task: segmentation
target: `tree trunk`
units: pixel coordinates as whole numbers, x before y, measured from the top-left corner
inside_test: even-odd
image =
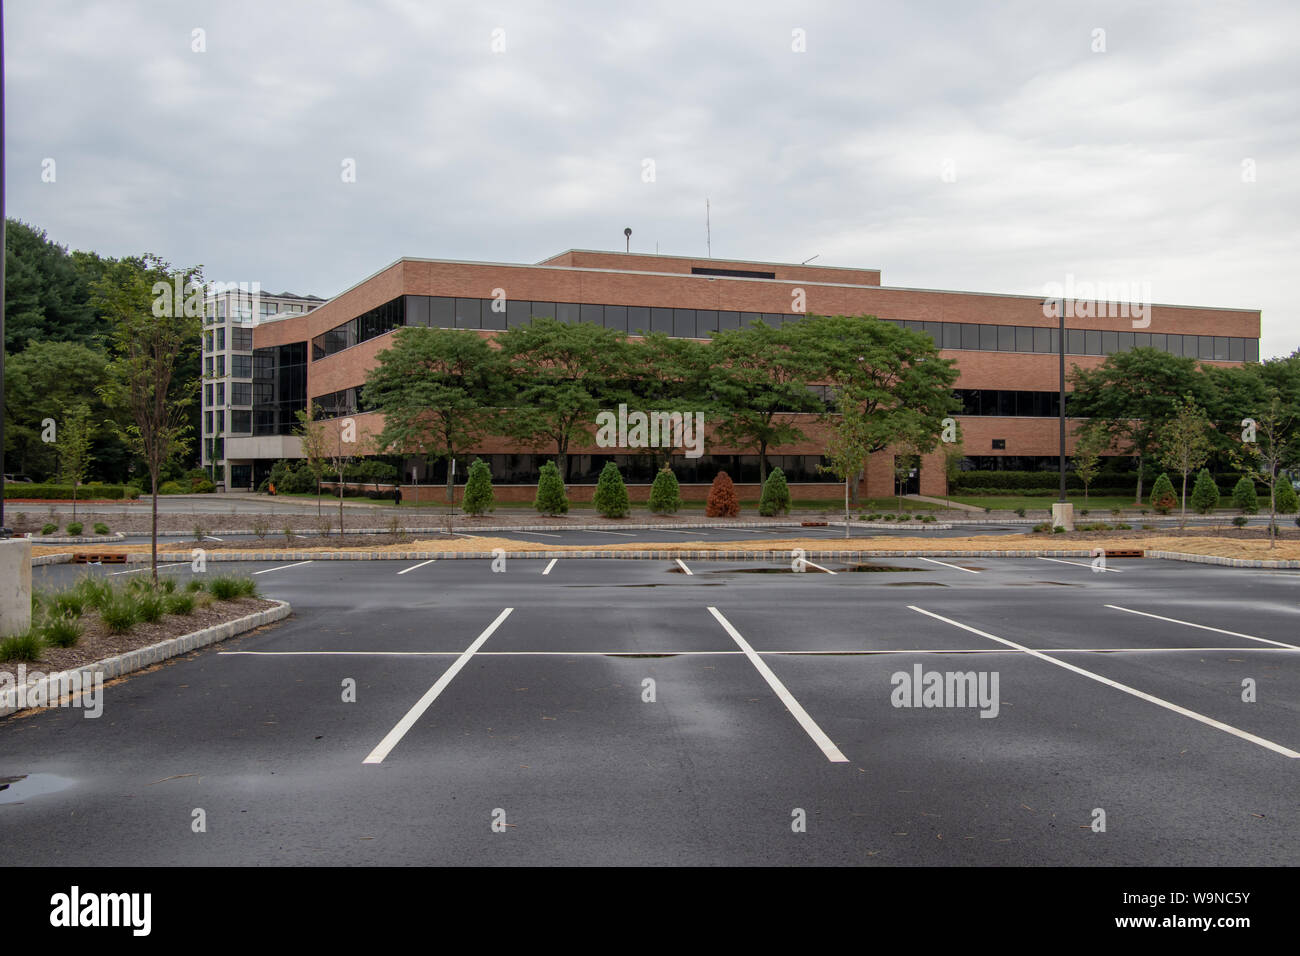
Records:
[[[158,540],[158,524],[157,520],[158,514],[158,469],[151,469],[152,504],[151,509],[151,550],[152,576],[154,587],[158,587],[158,554],[157,550]]]
[[[767,477],[767,443],[760,440],[759,445],[760,471],[760,485],[765,484]]]
[[[344,519],[343,496],[344,492],[343,469],[341,463],[338,469],[339,480],[338,484],[339,500],[339,533],[341,538],[344,528]]]
[[[76,520],[76,507],[77,499],[76,495],[77,487],[77,483],[74,479],[72,502],[72,517],[74,524]]]
[[[449,506],[454,504],[454,475],[452,463],[455,459],[449,459],[447,469],[447,480],[446,495]]]
[[[1144,458],[1139,455],[1137,459],[1138,463],[1138,475],[1136,491],[1135,505],[1141,505],[1143,498]]]
[[[849,489],[851,476],[846,476],[845,481],[845,538],[849,538],[849,520],[850,516],[849,507]]]
[[[322,499],[321,482],[318,476],[317,485],[318,517],[319,518],[322,513]]]
[[[1182,481],[1182,504],[1180,522],[1180,529],[1185,529],[1186,525],[1186,506],[1187,484],[1187,472],[1183,472]]]

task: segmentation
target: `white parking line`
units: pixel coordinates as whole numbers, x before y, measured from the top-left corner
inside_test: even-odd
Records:
[[[785,687],[767,665],[727,619],[714,606],[707,609],[738,645],[800,725],[808,734],[831,762],[848,762],[847,759]]]
[[[806,565],[817,569],[825,573],[833,575],[838,573],[806,559],[803,559],[802,563]]]
[[[549,575],[553,567],[554,567],[558,560],[557,558],[553,558],[546,566],[542,572],[543,575]]]
[[[507,607],[497,617],[460,655],[443,674],[362,762],[366,764],[380,764],[402,738],[482,645],[511,613],[514,608]]]
[[[151,570],[151,566],[147,565],[143,567],[124,571],[110,572],[110,576],[132,573],[137,573]],[[180,566],[188,564],[191,562],[177,562],[157,566],[161,570],[165,568]]]
[[[923,557],[919,559],[930,563],[973,574],[978,574],[979,572],[969,568],[962,567],[933,559]]]
[[[866,657],[882,655],[1003,655],[1030,653],[1034,649],[981,648],[949,648],[849,650],[754,650],[759,656],[857,656]],[[565,657],[586,656],[615,657],[724,656],[745,654],[740,650],[624,650],[602,651],[477,651],[476,657],[548,656]],[[1211,652],[1275,654],[1288,651],[1266,647],[1192,647],[1160,648],[1146,647],[1142,648],[1051,648],[1050,654],[1108,655],[1120,653],[1133,654],[1200,653]],[[460,656],[463,651],[219,651],[217,656],[256,656],[279,657],[315,656],[443,657]]]
[[[559,534],[538,532],[534,531],[522,530],[514,533],[521,533],[533,535],[558,538],[563,536]]]
[[[909,609],[1031,655],[1050,663],[1207,725],[1233,735],[1290,758],[1300,758],[1300,753],[1232,726],[1074,665],[1054,658],[1046,654],[921,608],[908,605]]]
[[[1092,564],[1040,556],[1036,559],[1087,568],[1097,571],[1119,573],[1123,573],[1118,569],[1112,568],[1108,566],[1096,566]]]
[[[693,573],[682,560],[679,558],[675,559],[676,563],[680,566],[683,572],[687,575],[693,575]]]
[[[312,559],[305,561],[299,562],[292,564],[284,565],[253,572],[256,575],[284,569],[291,568],[313,563]]]
[[[707,532],[676,529],[662,529],[664,530],[673,533],[692,535],[705,535]]]
[[[403,575],[412,571],[416,570],[429,564],[433,563],[438,559],[429,559],[397,572],[398,575]]]
[[[1295,645],[1242,633],[1230,631],[1186,621],[1171,618],[1114,605],[1107,604],[1105,607],[1129,613],[1231,636],[1239,637],[1288,649],[1300,650],[1300,646]]]

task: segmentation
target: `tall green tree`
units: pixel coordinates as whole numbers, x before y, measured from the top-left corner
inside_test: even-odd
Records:
[[[114,424],[122,437],[143,460],[151,478],[151,556],[153,581],[157,585],[157,501],[159,476],[165,463],[188,449],[189,409],[198,393],[198,382],[187,383],[179,394],[174,386],[177,358],[198,341],[201,317],[188,309],[184,291],[202,285],[202,266],[176,271],[163,259],[150,255],[143,271],[125,262],[118,263],[97,282],[94,294],[97,307],[111,322],[112,359],[106,368],[106,380],[99,390],[106,403],[120,415]],[[180,287],[183,296],[175,296],[171,290]]]
[[[83,402],[65,410],[57,429],[57,447],[59,455],[59,479],[72,486],[72,520],[76,521],[77,488],[86,479],[92,459],[92,443],[94,428],[89,407]]]
[[[1187,508],[1187,484],[1189,474],[1203,466],[1208,459],[1212,449],[1210,437],[1211,425],[1203,410],[1186,396],[1179,404],[1175,416],[1167,424],[1161,436],[1157,451],[1158,460],[1165,467],[1182,475],[1180,526],[1185,527]]]
[[[1300,449],[1296,441],[1298,413],[1275,388],[1270,388],[1269,401],[1253,415],[1253,424],[1243,435],[1237,458],[1251,477],[1269,489],[1270,525],[1270,548],[1276,547],[1277,525],[1277,489],[1279,480],[1287,482],[1286,471],[1300,462]]]
[[[6,469],[42,480],[55,476],[57,465],[55,446],[43,440],[46,420],[60,421],[64,408],[85,402],[94,421],[102,421],[110,414],[94,390],[104,381],[107,356],[101,351],[73,342],[38,341],[6,359],[5,376],[6,401],[4,405]],[[93,449],[95,458],[105,462],[105,469],[116,467],[123,470],[129,452],[115,435],[102,434],[95,437]],[[99,476],[121,478],[120,472],[103,473]]]
[[[34,342],[51,341],[74,341],[89,346],[103,346],[106,329],[98,320],[91,299],[91,289],[76,259],[62,246],[49,239],[43,230],[14,219],[7,219],[5,249],[5,349],[12,353],[20,352]]]
[[[1072,388],[1068,410],[1069,416],[1090,418],[1100,423],[1123,452],[1136,458],[1138,475],[1136,502],[1141,504],[1146,467],[1155,456],[1168,423],[1177,415],[1180,400],[1186,395],[1203,406],[1208,388],[1205,376],[1198,372],[1196,359],[1174,356],[1152,348],[1140,348],[1108,356],[1103,364],[1092,370],[1075,366],[1070,377]]]
[[[447,501],[454,501],[454,476],[449,462],[470,452],[497,418],[496,404],[503,365],[500,355],[484,338],[466,331],[412,327],[395,331],[392,346],[378,355],[378,361],[367,376],[365,395],[367,404],[384,415],[384,427],[374,441],[380,451],[423,456],[428,461],[447,461]]]
[[[727,445],[758,452],[761,482],[765,482],[768,474],[768,451],[771,447],[791,444],[806,439],[801,424],[811,415],[823,415],[826,406],[808,385],[814,373],[810,352],[806,346],[811,337],[801,331],[798,324],[778,329],[761,322],[716,334],[710,346],[715,361],[711,384],[715,413],[719,416],[718,435]]]
[[[958,376],[954,360],[942,358],[929,335],[901,328],[869,316],[810,316],[798,323],[808,355],[822,381],[834,387],[842,426],[833,439],[843,462],[854,456],[846,451],[861,446],[870,455],[896,445],[907,445],[908,454],[923,454],[935,449],[943,429],[944,419],[960,411],[952,390]]]
[[[537,447],[552,443],[556,452],[555,462],[562,481],[567,481],[569,449],[577,443],[586,444],[593,440],[596,413],[617,401],[630,377],[628,366],[629,351],[625,334],[591,324],[571,324],[541,317],[525,325],[505,330],[496,340],[509,367],[513,400],[502,425],[512,437]]]

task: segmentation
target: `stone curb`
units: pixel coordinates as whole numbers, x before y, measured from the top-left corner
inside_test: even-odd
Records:
[[[83,544],[106,543],[121,543],[127,536],[125,532],[119,532],[108,536],[66,537],[47,536],[32,534],[23,535],[35,544]]]
[[[67,686],[73,675],[80,675],[75,679],[77,687],[87,680],[93,682],[95,673],[101,674],[103,680],[108,681],[168,659],[283,619],[290,615],[291,607],[288,602],[276,601],[277,607],[261,611],[227,622],[108,658],[70,670],[47,676],[35,681],[29,681],[23,690],[28,694],[33,686],[42,685],[43,696],[47,699],[52,687],[60,703],[73,695],[59,694],[60,685]],[[0,718],[31,707],[18,707],[19,688],[0,692]]]
[[[1300,560],[1280,559],[1242,559],[1189,553],[1152,550],[1146,552],[1146,557],[1231,567],[1273,569],[1300,569]]]

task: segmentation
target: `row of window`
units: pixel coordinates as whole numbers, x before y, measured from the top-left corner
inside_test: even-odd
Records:
[[[307,351],[305,341],[286,345],[257,349],[254,353],[253,408],[253,435],[284,435],[293,434],[298,425],[297,412],[306,408]]]
[[[748,326],[760,320],[773,328],[800,320],[803,315],[532,301],[413,296],[402,296],[313,339],[313,361],[402,326],[498,330],[527,324],[533,318],[550,317],[566,323],[591,323],[631,334],[643,331],[661,332],[674,337],[707,339],[711,333]],[[1066,352],[1075,355],[1107,355],[1147,346],[1172,354],[1204,360],[1254,362],[1259,359],[1258,339],[1229,336],[1188,335],[1133,331],[1066,329]],[[930,321],[886,320],[896,325],[928,334],[941,349],[1045,353],[1057,353],[1059,332],[1056,328]]]
[[[1046,417],[1058,417],[1060,407],[1059,392],[982,389],[954,389],[954,395],[961,403],[960,415],[967,416]]]
[[[233,434],[246,435],[251,432],[252,414],[251,410],[231,410],[230,415],[230,426],[229,433]],[[210,411],[204,413],[204,435],[222,435],[225,431],[223,426],[225,411],[219,410],[214,412]]]

